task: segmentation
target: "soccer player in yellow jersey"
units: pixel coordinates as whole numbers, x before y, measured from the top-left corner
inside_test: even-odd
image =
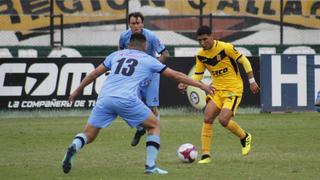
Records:
[[[255,81],[251,65],[248,59],[234,48],[232,44],[216,40],[213,39],[211,27],[206,26],[201,26],[197,31],[197,39],[201,47],[202,47],[196,55],[196,63],[195,72],[192,78],[200,81],[203,77],[206,68],[211,74],[212,82],[211,86],[215,89],[214,95],[207,95],[207,104],[204,113],[204,120],[201,133],[202,153],[201,159],[198,163],[202,164],[211,162],[211,146],[213,130],[213,123],[216,117],[218,117],[220,124],[230,131],[239,138],[242,146],[242,155],[246,155],[250,152],[252,135],[244,130],[234,121],[234,116],[237,108],[241,101],[243,90],[243,82],[240,74],[238,65],[242,64],[249,80],[251,90],[254,94],[259,92],[259,87]],[[177,86],[180,90],[185,91],[186,85],[181,83]]]

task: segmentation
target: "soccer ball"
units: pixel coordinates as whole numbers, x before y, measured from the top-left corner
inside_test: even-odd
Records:
[[[187,90],[186,88],[187,93],[186,93],[190,104],[195,108],[201,110],[206,106],[206,95],[205,91],[204,91],[199,88],[192,86],[187,86]],[[205,70],[203,77],[204,78],[200,81],[203,83],[209,85],[212,81],[210,72],[207,70]],[[190,71],[188,75],[190,77],[192,77],[194,75],[195,71],[195,65]]]
[[[187,90],[187,96],[190,104],[195,108],[201,110],[206,106],[206,93],[202,90],[199,88],[192,86],[188,86],[186,92]]]
[[[180,146],[177,151],[177,155],[179,159],[183,162],[187,163],[191,163],[197,159],[198,152],[197,151],[194,145],[189,143],[187,143],[180,145]]]

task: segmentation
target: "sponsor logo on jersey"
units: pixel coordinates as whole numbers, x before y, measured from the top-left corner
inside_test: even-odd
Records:
[[[212,70],[212,75],[215,76],[219,76],[228,72],[228,68],[227,67],[219,70],[213,71]]]

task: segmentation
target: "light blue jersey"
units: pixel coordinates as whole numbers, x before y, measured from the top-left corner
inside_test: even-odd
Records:
[[[166,49],[164,45],[165,44],[162,44],[156,35],[151,31],[147,29],[143,28],[142,30],[142,34],[146,37],[147,41],[147,49],[146,53],[154,57],[156,57],[156,53],[160,54]],[[130,29],[127,30],[121,33],[119,43],[119,48],[122,49],[127,49],[128,47],[128,46],[132,32]]]
[[[102,128],[108,127],[111,122],[115,119],[117,115],[123,118],[131,127],[135,127],[139,125],[150,115],[151,111],[139,98],[139,93],[138,93],[141,83],[151,75],[155,73],[159,74],[167,67],[151,56],[141,51],[129,49],[118,51],[106,57],[103,64],[110,72],[100,91],[95,107],[93,109],[89,118],[88,123],[95,127]]]
[[[146,80],[145,78],[143,83],[141,83],[139,95],[142,100],[150,107],[154,107],[159,106],[159,94],[160,74],[156,73],[151,75]],[[156,57],[156,53],[160,54],[167,49],[165,47],[160,41],[156,35],[151,31],[147,29],[143,28],[142,30],[142,34],[146,37],[147,41],[146,43],[147,45],[147,49],[146,53],[154,57]],[[132,33],[133,32],[129,29],[120,34],[119,47],[121,49],[127,49]]]

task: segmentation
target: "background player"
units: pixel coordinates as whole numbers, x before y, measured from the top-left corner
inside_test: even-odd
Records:
[[[157,167],[156,160],[160,145],[160,123],[151,111],[141,100],[138,96],[137,91],[142,80],[154,73],[160,73],[166,76],[174,79],[180,82],[186,83],[200,88],[211,94],[213,93],[210,86],[204,84],[193,80],[184,74],[168,68],[157,60],[143,52],[146,47],[146,39],[144,35],[140,34],[132,34],[130,41],[129,49],[117,51],[106,57],[103,63],[87,76],[83,80],[74,92],[69,96],[69,101],[74,102],[76,97],[80,95],[85,87],[89,84],[93,82],[96,78],[110,70],[108,77],[104,83],[87,123],[84,128],[82,133],[77,134],[71,144],[70,144],[64,157],[62,166],[64,173],[69,173],[72,166],[71,159],[85,144],[93,142],[97,136],[101,128],[107,128],[118,114],[130,127],[136,127],[140,125],[147,129],[148,133],[146,145],[146,160],[145,173],[152,174],[167,174],[168,172]]]
[[[216,117],[219,115],[219,120],[220,124],[239,137],[242,147],[242,154],[246,156],[249,152],[251,147],[251,134],[245,132],[234,120],[234,116],[237,108],[241,101],[243,90],[243,82],[239,72],[238,63],[242,64],[246,72],[250,84],[250,88],[253,93],[259,93],[259,87],[255,81],[251,65],[247,58],[235,49],[232,44],[216,40],[215,41],[212,35],[212,30],[207,26],[202,26],[196,31],[197,39],[201,47],[200,51],[196,54],[196,63],[195,72],[192,78],[196,80],[201,80],[206,69],[211,73],[212,82],[212,86],[215,90],[215,95],[207,95],[207,104],[204,113],[204,121],[201,132],[202,154],[201,160],[197,163],[211,163],[211,146],[213,130],[213,123]],[[181,83],[177,86],[180,90],[184,91],[187,87]]]
[[[157,53],[160,54],[159,60],[163,63],[168,56],[169,58],[169,53],[165,47],[160,41],[156,35],[151,31],[145,28],[144,27],[144,16],[139,12],[133,12],[128,15],[128,21],[130,29],[127,30],[121,33],[119,43],[119,49],[124,49],[128,48],[129,40],[132,34],[137,33],[145,35],[147,40],[147,48],[146,53],[151,56],[156,57]],[[152,111],[159,120],[159,113],[157,108],[159,105],[159,90],[160,76],[157,72],[144,80],[144,83],[141,84],[140,95],[146,104]],[[141,127],[137,127],[137,130],[132,140],[131,145],[135,146],[139,143],[141,136],[145,134],[145,130]]]

